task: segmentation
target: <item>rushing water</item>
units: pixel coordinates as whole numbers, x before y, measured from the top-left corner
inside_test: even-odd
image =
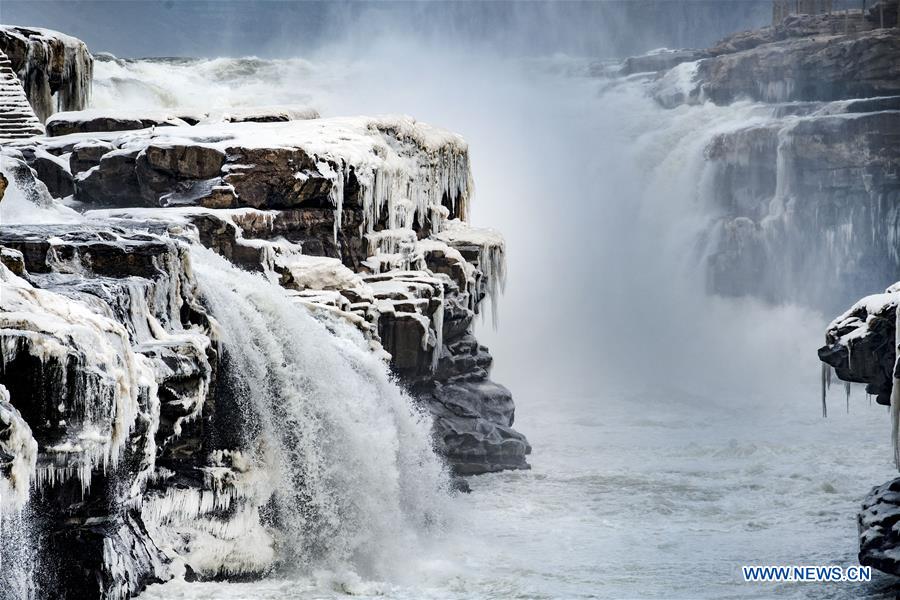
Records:
[[[243,272],[210,250],[195,248],[191,258],[200,291],[220,327],[227,373],[223,375],[250,427],[245,433],[247,446],[256,449],[250,460],[263,466],[273,489],[279,553],[289,572],[329,569],[344,579],[390,577],[417,551],[419,536],[440,528],[448,515],[448,487],[442,465],[432,451],[428,418],[414,407],[411,399],[391,380],[385,364],[369,351],[361,335],[348,324],[330,323],[331,331],[291,302],[285,291],[258,276]]]
[[[495,379],[512,387],[518,408],[517,426],[534,444],[533,470],[473,478],[474,494],[452,500],[453,525],[420,541],[416,551],[384,559],[395,567],[350,577],[311,567],[290,578],[250,583],[167,584],[149,589],[147,598],[298,598],[345,594],[410,598],[854,597],[886,594],[887,577],[866,585],[766,585],[742,583],[738,569],[745,564],[852,564],[856,550],[855,511],[867,489],[892,477],[887,415],[856,389],[849,414],[834,409],[828,420],[819,418],[816,351],[827,319],[809,308],[706,297],[702,280],[703,236],[715,215],[703,149],[713,134],[771,118],[768,107],[746,103],[665,110],[653,104],[640,80],[617,85],[586,76],[585,62],[564,57],[525,61],[426,51],[394,41],[367,49],[365,60],[345,60],[339,55],[277,61],[219,59],[188,62],[97,63],[96,105],[197,106],[213,94],[222,105],[308,103],[327,114],[405,112],[463,133],[471,145],[478,196],[473,203],[474,221],[502,229],[509,244],[509,282],[499,331],[479,331],[496,356]],[[253,347],[263,333],[256,327],[239,344]],[[844,404],[836,391],[830,402]]]

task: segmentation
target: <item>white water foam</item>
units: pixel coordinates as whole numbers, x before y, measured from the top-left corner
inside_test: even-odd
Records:
[[[447,480],[442,463],[433,452],[429,420],[391,379],[386,364],[370,352],[356,328],[331,322],[328,329],[291,300],[284,290],[259,276],[243,272],[210,251],[196,247],[192,252],[193,267],[201,293],[218,325],[229,368],[226,376],[248,423],[258,423],[245,433],[258,464],[263,464],[275,491],[277,542],[286,571],[308,573],[324,569],[342,580],[353,581],[360,577],[378,580],[402,576],[405,562],[414,559],[424,540],[442,529],[449,513]]]

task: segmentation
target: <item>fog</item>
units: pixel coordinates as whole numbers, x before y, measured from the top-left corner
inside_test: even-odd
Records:
[[[56,28],[86,40],[93,52],[108,51],[120,57],[177,56],[206,57],[195,63],[97,61],[95,68],[94,106],[216,106],[305,103],[327,115],[404,113],[462,134],[469,141],[476,187],[471,218],[475,225],[498,228],[507,238],[509,276],[496,331],[486,318],[477,333],[495,356],[494,379],[511,387],[517,404],[517,425],[535,446],[531,479],[511,473],[480,483],[485,492],[470,502],[486,517],[471,527],[496,534],[500,557],[477,555],[488,567],[495,558],[528,583],[548,555],[567,557],[582,576],[611,581],[610,596],[667,595],[689,557],[708,561],[711,578],[742,560],[797,561],[806,545],[819,549],[823,563],[852,555],[855,497],[889,467],[889,436],[874,442],[882,414],[869,409],[819,421],[816,353],[827,318],[813,307],[709,296],[704,279],[706,244],[716,216],[704,148],[715,133],[769,118],[766,109],[748,102],[662,109],[640,81],[611,82],[595,75],[603,60],[665,47],[703,47],[733,31],[763,25],[771,18],[769,0],[563,3],[408,3],[24,2],[3,0],[1,21]],[[524,583],[499,588],[502,596],[534,591]],[[840,458],[858,450],[869,473]],[[647,563],[627,562],[637,545],[650,554]],[[803,499],[779,513],[770,507],[794,495]],[[520,534],[533,525],[547,538]],[[469,559],[470,548],[447,550]],[[551,597],[561,590],[542,581]]]

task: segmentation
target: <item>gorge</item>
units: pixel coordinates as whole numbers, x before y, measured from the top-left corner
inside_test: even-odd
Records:
[[[90,45],[40,27],[0,27],[0,48],[9,58],[1,93],[15,101],[0,153],[5,189],[0,206],[2,359],[0,367],[0,598],[73,598],[514,597],[818,597],[823,587],[751,586],[734,574],[741,563],[856,563],[856,510],[861,504],[859,561],[895,575],[896,480],[868,489],[891,478],[889,421],[853,389],[818,389],[833,373],[817,369],[816,347],[837,378],[865,384],[874,404],[889,404],[896,388],[895,283],[900,277],[900,72],[896,1],[865,9],[785,17],[770,26],[749,17],[687,40],[692,48],[605,59],[548,53],[505,56],[516,40],[446,49],[393,21],[380,38],[378,9],[353,6],[343,36],[316,52],[260,57],[169,58],[170,45],[145,60],[112,56],[76,21]],[[836,598],[890,591],[894,579],[877,576],[871,586],[839,588]],[[466,42],[470,21],[445,30]],[[545,9],[564,22],[566,7]],[[352,39],[361,24],[372,39]]]

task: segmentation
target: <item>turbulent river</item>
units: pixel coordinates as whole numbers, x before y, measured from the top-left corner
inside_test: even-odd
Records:
[[[888,417],[884,408],[870,404],[862,390],[853,388],[846,410],[843,388],[831,390],[829,419],[820,418],[817,351],[827,319],[813,308],[709,297],[704,291],[702,263],[714,217],[703,149],[715,133],[771,118],[770,108],[752,104],[660,108],[646,95],[648,83],[638,78],[616,83],[589,74],[588,62],[563,56],[525,60],[453,54],[392,43],[375,46],[361,62],[327,54],[288,60],[228,59],[167,61],[97,62],[93,105],[170,108],[209,105],[308,104],[326,115],[399,112],[458,131],[470,142],[477,190],[472,221],[503,230],[509,250],[509,281],[496,332],[483,323],[479,334],[495,355],[494,379],[511,387],[517,404],[517,426],[533,443],[532,470],[473,478],[473,494],[455,498],[446,508],[447,526],[427,533],[414,555],[373,581],[345,572],[313,568],[296,577],[249,583],[173,583],[151,587],[142,598],[298,598],[349,594],[409,598],[610,598],[853,597],[885,594],[886,578],[867,584],[746,584],[740,579],[741,564],[853,564],[856,551],[855,512],[866,490],[892,476]]]

